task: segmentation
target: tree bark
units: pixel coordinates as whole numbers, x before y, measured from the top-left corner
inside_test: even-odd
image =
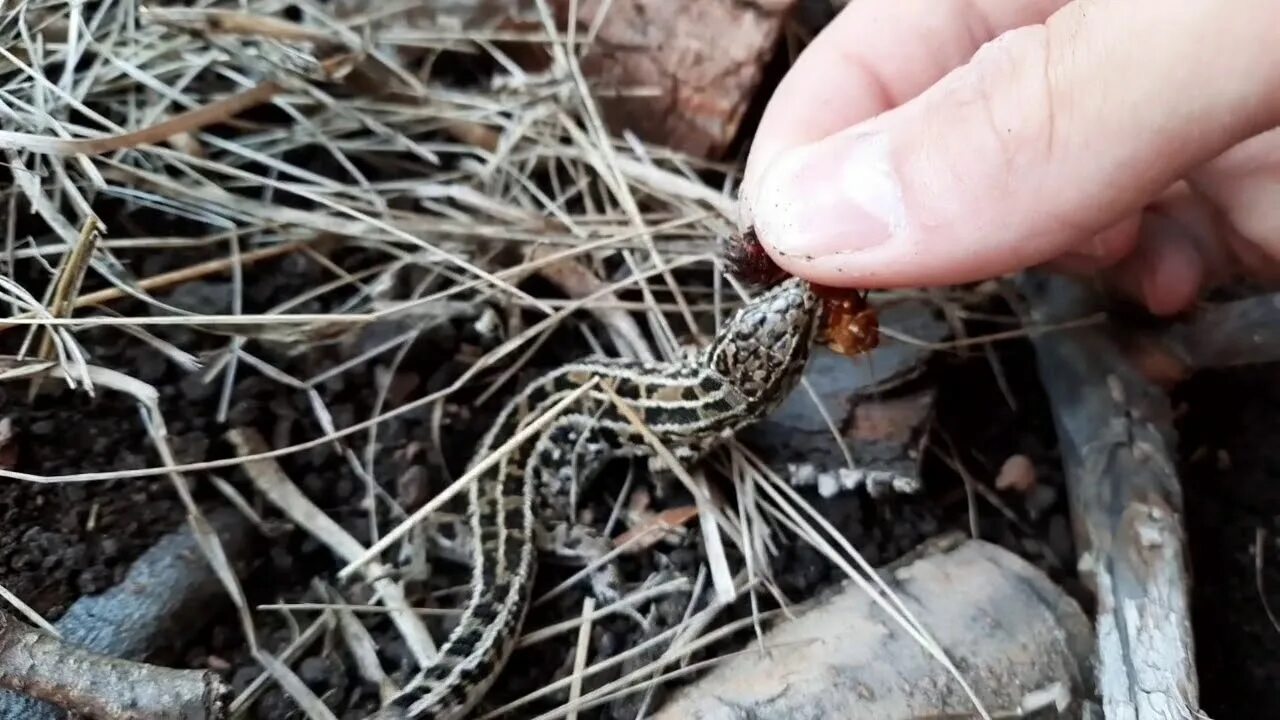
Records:
[[[972,701],[945,668],[855,585],[849,584],[835,594],[769,630],[764,639],[765,652],[754,652],[754,644],[680,692],[656,714],[655,720],[742,720],[765,717],[775,720],[827,717],[848,720],[906,720],[910,718],[977,718]],[[985,541],[935,542],[920,557],[889,572],[886,581],[964,675],[990,713],[1019,712],[1056,705],[1072,715],[1093,696],[1088,665],[1092,649],[1091,627],[1081,608],[1043,573],[1012,553]]]
[[[758,87],[765,65],[774,54],[783,24],[796,0],[700,0],[696,2],[672,2],[668,0],[579,0],[578,26],[588,29],[603,8],[608,7],[595,41],[583,57],[582,65],[611,132],[632,131],[641,139],[699,157],[719,159],[732,142]],[[570,2],[557,0],[557,11],[566,18]]]
[[[1108,326],[1091,326],[1043,333],[1033,337],[1041,379],[1049,397],[1063,459],[1082,578],[1096,593],[1098,684],[1107,720],[1160,720],[1201,717],[1189,607],[1182,493],[1174,459],[1176,445],[1168,397],[1129,364]],[[1089,315],[1100,309],[1099,301],[1082,285],[1065,277],[1034,274],[1025,276],[1022,289],[1030,305],[1028,323],[1055,324]]]
[[[54,625],[62,637],[58,639],[0,612],[0,687],[14,692],[0,691],[0,720],[51,720],[63,716],[54,705],[94,718],[163,720],[210,720],[221,717],[225,684],[211,671],[172,669],[138,662],[162,647],[178,646],[211,619],[219,606],[229,606],[221,583],[205,559],[189,527],[184,527],[162,538],[134,562],[123,581],[100,595],[80,597]],[[232,563],[246,556],[253,545],[254,528],[237,510],[221,509],[206,516]]]

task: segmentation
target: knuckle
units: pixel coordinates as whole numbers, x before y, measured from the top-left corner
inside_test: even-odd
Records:
[[[1051,190],[1044,184],[1055,181],[1063,164],[1071,162],[1069,143],[1074,140],[1062,132],[1068,128],[1062,114],[1071,110],[1071,101],[1063,95],[1070,90],[1061,80],[1071,59],[1054,50],[1049,29],[1042,25],[1031,25],[1009,31],[981,46],[965,67],[948,77],[949,89],[937,96],[939,102],[930,123],[953,125],[944,135],[949,143],[962,144],[947,148],[947,153],[966,160],[965,172],[973,193],[983,196],[982,204],[1029,211],[1030,198],[1044,198]],[[1074,208],[1037,202],[1036,223],[1044,229],[1070,233],[1077,232]]]
[[[1045,26],[1035,25],[1009,31],[981,47],[970,64],[974,72],[975,100],[981,107],[985,128],[1001,161],[1011,173],[1053,162],[1057,139],[1056,120],[1062,109],[1055,87],[1049,34]]]

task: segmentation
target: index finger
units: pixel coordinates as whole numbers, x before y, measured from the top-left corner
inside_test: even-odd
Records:
[[[770,99],[749,151],[741,195],[751,199],[760,175],[779,152],[823,138],[906,102],[970,59],[983,44],[1014,28],[1041,23],[1070,0],[852,0],[799,56]]]

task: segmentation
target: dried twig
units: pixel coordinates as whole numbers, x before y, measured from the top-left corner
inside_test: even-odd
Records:
[[[127,708],[133,701],[131,685],[117,686],[122,678],[137,684],[140,691],[172,705],[171,709],[153,707],[148,712],[176,712],[179,707],[193,707],[201,684],[212,690],[218,689],[217,681],[196,671],[169,670],[136,663],[162,647],[175,646],[213,618],[212,608],[227,601],[215,573],[200,554],[197,540],[189,528],[185,527],[162,538],[133,563],[125,579],[105,593],[79,598],[54,625],[63,643],[85,657],[103,656],[96,660],[84,659],[88,673],[107,672],[92,682],[94,690],[103,694],[93,702]],[[230,509],[209,513],[209,523],[221,538],[223,548],[231,562],[241,562],[255,543],[251,523],[239,513]],[[32,699],[0,692],[0,717],[38,720],[57,717],[51,708]],[[26,683],[55,686],[67,681],[57,678],[65,670],[34,667]],[[48,696],[42,690],[32,695],[66,706],[70,695]],[[53,638],[46,638],[45,657],[55,658],[65,651],[49,645]],[[159,718],[179,715],[150,714],[110,716]],[[165,684],[176,678],[181,681],[165,696]],[[210,705],[208,718],[219,717]],[[122,659],[115,666],[106,658]]]
[[[970,701],[921,648],[885,620],[866,593],[849,584],[827,598],[811,604],[793,621],[781,622],[765,636],[763,652],[745,651],[683,690],[654,716],[658,720],[698,717],[835,717],[851,719],[973,717]],[[1012,711],[999,717],[1017,717],[1039,703],[1029,689],[1059,686],[1065,699],[1056,710],[1076,712],[1092,695],[1089,661],[1091,644],[1089,620],[1077,604],[1047,577],[1011,552],[981,541],[956,542],[950,538],[933,541],[914,558],[885,573],[886,579],[904,595],[916,615],[939,630],[939,642],[962,661],[969,674],[980,679],[976,688],[985,705]]]
[[[306,497],[273,459],[247,461],[243,469],[260,493],[295,522],[327,546],[342,560],[352,564],[370,552]],[[435,659],[436,646],[421,618],[409,608],[402,585],[389,577],[389,569],[376,561],[361,565],[366,578],[390,610],[392,618],[419,664],[424,667]],[[242,456],[262,454],[268,447],[264,439],[253,429],[237,428],[227,432],[227,438]]]
[[[1187,317],[1158,330],[1132,333],[1117,340],[1138,365],[1155,380],[1178,381],[1199,369],[1221,368],[1280,361],[1280,294],[1263,294],[1236,301],[1202,305]]]
[[[591,630],[591,618],[594,611],[594,601],[593,597],[587,597],[583,602],[582,617],[583,621],[580,627],[575,650],[572,678],[569,694],[569,703],[572,708],[568,716],[568,720],[578,720],[577,705],[581,696],[581,682],[590,648]]]
[[[0,149],[18,150],[64,156],[83,155],[101,155],[128,148],[154,143],[219,122],[269,100],[283,89],[276,82],[267,81],[203,107],[197,108],[142,130],[89,139],[64,139],[17,132],[0,130]]]
[[[243,267],[295,251],[306,243],[283,243],[243,253],[234,259],[229,257],[219,258],[172,270],[139,280],[134,287],[140,291],[150,291],[190,281],[201,277],[226,271],[237,265]],[[100,305],[129,295],[119,288],[107,288],[78,296],[67,306],[67,310]],[[8,318],[12,320],[34,317],[34,313],[19,313]],[[17,325],[0,321],[0,332]],[[66,317],[63,313],[56,317]]]
[[[87,651],[57,640],[22,623],[7,613],[0,611],[0,688],[20,693],[99,720],[216,720],[225,716],[225,702],[229,689],[214,672],[198,670],[177,670],[114,658]]]
[[[1134,369],[1120,351],[1112,333],[1103,328],[1082,328],[1033,336],[1040,376],[1050,400],[1065,468],[1081,571],[1097,595],[1098,684],[1106,716],[1144,719],[1191,718],[1199,712],[1199,685],[1196,674],[1188,597],[1182,491],[1173,456],[1176,447],[1168,398]],[[1055,323],[1096,312],[1100,300],[1077,282],[1061,277],[1034,274],[1024,277],[1023,289],[1031,305],[1026,315],[1037,323]]]

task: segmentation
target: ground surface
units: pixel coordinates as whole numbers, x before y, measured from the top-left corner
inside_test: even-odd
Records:
[[[1176,397],[1186,410],[1181,425],[1184,482],[1187,490],[1187,521],[1192,557],[1194,629],[1205,708],[1216,718],[1275,717],[1280,714],[1280,626],[1267,614],[1280,612],[1280,451],[1277,432],[1280,415],[1280,367],[1260,367],[1202,374],[1183,387]]]
[[[7,484],[0,488],[4,518],[0,581],[51,620],[81,593],[100,591],[119,579],[129,562],[164,532],[182,523],[181,509],[168,482],[147,479],[46,486]],[[16,384],[7,387],[6,412],[18,434],[11,447],[15,470],[45,474],[138,467],[154,463],[134,403],[111,391],[94,401],[62,393],[28,402]],[[153,354],[134,343],[108,344],[109,334],[101,332],[102,344],[85,339],[96,361],[157,384],[178,450],[187,461],[223,456],[228,450],[218,439],[229,424],[249,423],[282,445],[315,432],[293,392],[245,373],[233,393],[226,424],[217,422],[217,384],[204,384],[154,360]],[[890,498],[875,502],[854,493],[817,504],[874,564],[889,562],[946,525],[967,524],[967,505],[954,480],[943,477],[934,486],[932,496]],[[1010,432],[1018,423],[990,393],[994,386],[947,378],[957,373],[984,377],[983,362],[943,363],[938,372],[942,387],[969,387],[967,396],[943,398],[944,426],[982,409],[995,411],[989,422],[954,422],[963,428],[985,428],[981,438],[959,433],[955,441],[975,454],[975,475],[991,477],[981,460],[998,464],[1010,451],[1031,449],[1052,473],[1050,458],[1038,451],[1045,442]],[[255,602],[304,598],[309,580],[330,562],[313,542],[294,533],[272,542],[246,586]],[[359,507],[359,485],[329,452],[316,452],[287,457],[282,464],[314,500],[359,537],[368,535]],[[232,615],[228,613],[167,659],[176,664],[220,667],[239,689],[257,674]],[[431,454],[421,449],[427,435],[421,419],[409,415],[382,428],[382,477],[401,478],[411,466],[421,466],[432,485],[441,482]],[[372,699],[339,657],[322,653],[299,663],[299,673],[332,706],[356,716]],[[807,547],[791,547],[779,559],[781,589],[794,599],[803,599],[834,576],[827,562]],[[439,332],[423,343],[423,357],[406,359],[404,387],[441,385],[463,366],[426,360],[451,356],[460,342],[455,333]],[[448,450],[437,456],[456,471],[494,408],[484,407],[454,414],[445,431]],[[368,411],[364,383],[373,383],[369,373],[358,373],[325,389],[324,397],[341,425]],[[511,693],[546,680],[536,671],[520,683],[520,669],[553,667],[563,660],[566,651],[559,645],[521,653],[512,664]],[[227,293],[226,283],[213,281],[174,295],[169,301],[219,303]],[[601,646],[607,652],[634,643],[634,628],[625,622],[602,623]],[[267,692],[253,716],[272,719],[290,717],[291,703],[278,692]],[[673,569],[692,569],[700,553],[692,540],[661,555]],[[983,512],[983,534],[1019,547],[1021,540],[998,516]],[[266,619],[268,647],[281,648],[292,637],[287,624]],[[551,622],[572,612],[572,603],[533,615],[530,628]],[[464,583],[465,571],[445,565],[434,585]],[[405,650],[386,632],[385,656],[402,661]],[[631,570],[640,579],[655,568],[640,559]],[[668,623],[678,620],[683,604],[665,607]],[[291,364],[297,373],[322,360],[312,358]],[[295,280],[306,282],[306,268],[294,263]],[[217,501],[205,486],[200,494],[205,501]],[[272,282],[273,274],[263,272],[261,282]]]
[[[1280,405],[1280,374],[1274,368],[1208,373],[1187,384],[1176,396],[1184,407],[1181,428],[1195,578],[1195,612],[1206,707],[1215,717],[1249,717],[1260,708],[1280,709],[1280,667],[1275,661],[1280,632],[1267,617],[1258,592],[1254,560],[1259,531],[1266,551],[1261,579],[1269,601],[1280,605],[1279,493],[1272,480],[1280,471],[1280,451],[1271,437]],[[937,431],[955,447],[971,476],[989,485],[1006,457],[1019,452],[1033,459],[1039,481],[1033,491],[1000,493],[1016,521],[979,498],[976,516],[980,534],[1027,556],[1082,597],[1071,572],[1073,554],[1051,430],[1026,345],[1008,342],[997,353],[1016,409],[1011,409],[982,355],[936,357],[925,380],[939,388]],[[162,533],[182,523],[181,508],[166,480],[121,480],[107,483],[41,486],[6,483],[0,487],[0,583],[53,620],[80,594],[101,591],[117,580],[131,561]],[[16,384],[5,387],[5,414],[15,424],[16,469],[47,474],[138,466],[154,463],[134,404],[110,392],[93,401],[63,393],[29,402]],[[926,463],[927,489],[921,496],[872,500],[858,493],[827,500],[809,496],[874,564],[891,561],[940,529],[970,527],[969,501],[958,478],[936,458]],[[154,382],[162,390],[176,444],[188,459],[216,457],[227,451],[218,439],[227,426],[216,421],[217,393],[165,366],[147,368],[151,360],[136,344],[101,344],[101,361]],[[304,598],[309,578],[331,566],[313,542],[292,534],[270,543],[253,576],[244,581],[256,602]],[[363,533],[359,486],[333,455],[318,451],[287,458],[284,466],[324,508],[359,535]],[[238,385],[229,419],[252,424],[269,437],[298,440],[314,430],[291,392],[247,376]],[[165,660],[174,664],[219,667],[241,688],[257,674],[233,617],[227,612]],[[319,652],[297,664],[301,677],[335,708],[353,718],[374,699],[340,656]],[[410,416],[383,428],[384,477],[393,479],[420,465],[433,486],[440,477],[423,446],[424,419]],[[791,547],[778,561],[783,590],[799,600],[836,577],[827,562],[807,547]],[[508,681],[511,697],[546,680],[545,670],[566,658],[565,642],[550,642],[516,655]],[[444,460],[456,471],[493,408],[483,407],[453,416]],[[328,389],[326,399],[339,415],[365,412],[361,383],[373,381],[366,371]],[[406,386],[442,384],[464,364],[425,360],[405,362]],[[632,622],[603,622],[597,639],[606,653],[639,640]],[[251,716],[273,720],[296,716],[290,702],[278,692],[267,692]],[[693,540],[659,553],[670,569],[693,568],[700,551]],[[437,333],[422,351],[435,359],[449,356],[428,348],[463,346],[456,332]],[[534,614],[528,627],[541,627],[572,612],[572,601]],[[270,646],[281,647],[292,637],[284,620],[263,622]],[[433,586],[463,582],[464,571],[444,565]],[[636,560],[627,569],[641,579],[654,569],[652,561]],[[682,600],[656,610],[673,623],[683,610]],[[403,657],[404,652],[384,629],[386,658]],[[202,292],[218,296],[217,283],[207,283]]]

